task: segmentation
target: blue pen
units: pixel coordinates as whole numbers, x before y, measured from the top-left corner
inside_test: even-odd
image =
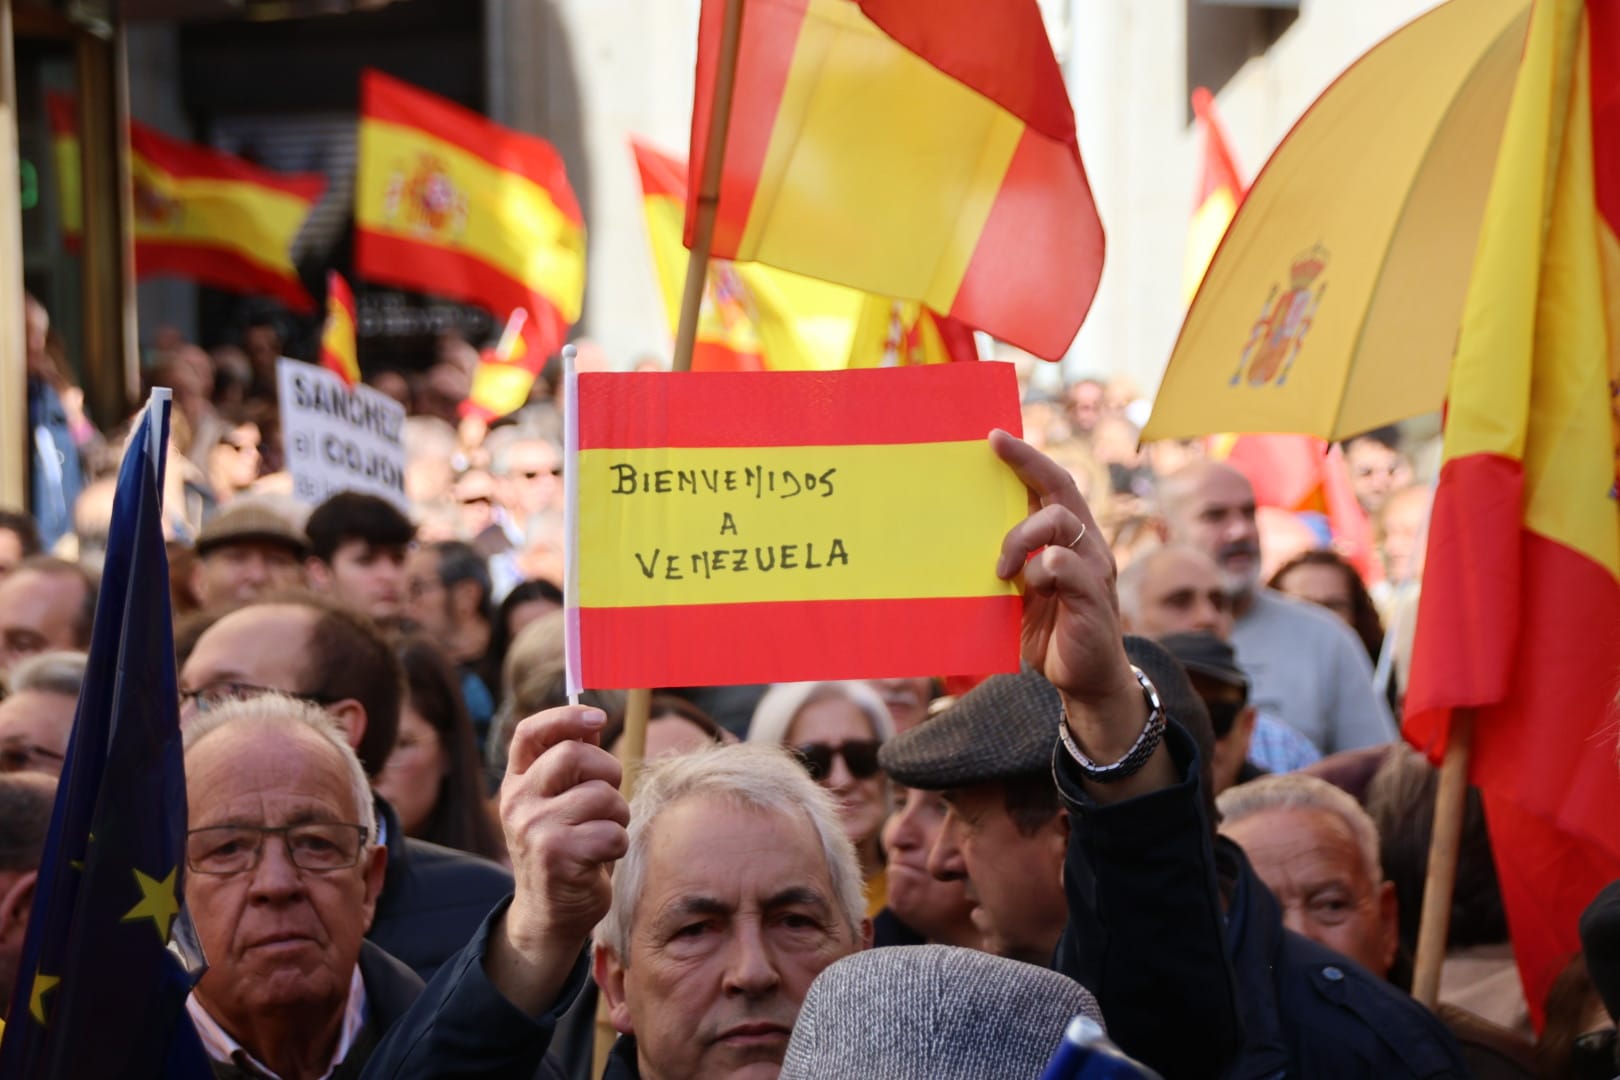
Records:
[[[1127,1056],[1111,1043],[1101,1027],[1083,1014],[1072,1019],[1057,1051],[1041,1075],[1040,1080],[1161,1080],[1157,1073]]]

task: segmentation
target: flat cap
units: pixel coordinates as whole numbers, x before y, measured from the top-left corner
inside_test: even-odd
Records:
[[[1238,665],[1235,652],[1229,644],[1207,631],[1195,631],[1164,635],[1157,640],[1189,674],[1203,675],[1222,683],[1248,690],[1251,681]]]
[[[1037,772],[1049,773],[1063,707],[1057,690],[1041,675],[1028,669],[1017,674],[994,675],[975,687],[938,716],[886,742],[880,750],[880,764],[895,781],[910,787],[937,790],[975,785]]]
[[[979,1080],[989,1077],[1036,1078],[1057,1049],[1070,1020],[1083,1013],[1101,1026],[1102,1018],[1092,995],[1073,980],[1051,970],[973,950],[937,945],[867,949],[831,964],[812,983],[795,1024],[780,1074],[781,1080]]]
[[[300,528],[282,512],[261,501],[250,499],[237,499],[216,513],[199,532],[195,546],[197,554],[202,556],[221,546],[246,541],[254,541],[282,546],[301,556],[308,553],[308,539]]]

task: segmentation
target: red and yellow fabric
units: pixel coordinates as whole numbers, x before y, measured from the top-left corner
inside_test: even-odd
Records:
[[[325,177],[314,174],[278,174],[224,153],[175,140],[132,121],[130,128],[136,276],[169,274],[233,292],[274,297],[293,311],[312,312],[316,306],[300,281],[289,252],[326,185]]]
[[[360,381],[361,375],[358,362],[356,338],[356,306],[350,286],[337,271],[328,271],[326,318],[322,335],[319,361],[321,366],[338,374],[350,388]]]
[[[277,174],[228,154],[174,139],[136,122],[130,122],[130,164],[133,193],[135,270],[138,278],[170,274],[227,291],[275,298],[295,312],[313,312],[316,305],[301,283],[290,254],[292,246],[327,183],[319,174]],[[78,135],[74,101],[56,96],[49,105],[64,227],[70,247],[76,246],[82,223]]]
[[[1189,229],[1184,265],[1183,290],[1184,301],[1190,302],[1246,191],[1246,185],[1241,179],[1222,124],[1217,114],[1213,95],[1205,87],[1196,87],[1192,95],[1192,105],[1197,123],[1202,132],[1204,149],[1200,173],[1197,202]]]
[[[1535,1017],[1551,980],[1579,946],[1576,917],[1601,886],[1620,876],[1620,789],[1612,702],[1620,660],[1620,515],[1615,492],[1617,337],[1620,325],[1620,74],[1620,12],[1613,4],[1544,0],[1536,3],[1492,184],[1450,380],[1443,467],[1433,507],[1404,733],[1438,762],[1457,710],[1474,710],[1471,779],[1481,788],[1514,948]]]
[[[1070,104],[1035,0],[934,0],[749,0],[745,7],[713,245],[713,254],[740,262],[759,262],[884,296],[916,301],[1050,360],[1064,355],[1094,297],[1103,259],[1103,233],[1082,164]],[[693,171],[705,160],[720,46],[723,0],[705,0],[701,13],[691,152]],[[688,188],[687,241],[693,240],[695,183]]]
[[[65,247],[72,252],[79,252],[82,241],[83,219],[82,176],[75,99],[56,92],[48,92],[46,96],[47,117],[51,135],[52,157],[57,184],[57,201],[60,227]]]
[[[970,331],[955,321],[939,317],[919,304],[895,301],[757,263],[735,264],[725,260],[711,260],[695,340],[692,370],[801,370],[891,366],[977,358]],[[689,256],[682,242],[687,180],[685,164],[633,138],[632,146],[643,191],[643,203],[655,270],[671,333],[675,334]]]
[[[559,154],[544,140],[509,130],[473,112],[375,71],[363,73],[356,195],[356,272],[365,279],[479,305],[503,317],[520,308],[529,312],[531,342],[545,359],[563,346],[568,328],[579,319],[584,292],[586,239],[582,216]]]
[[[549,354],[534,341],[535,332],[525,309],[512,312],[500,339],[494,347],[481,350],[479,363],[475,370],[469,396],[459,407],[460,415],[487,422],[512,413],[527,403],[534,383]]]
[[[696,685],[875,676],[894,671],[1009,671],[1017,669],[1021,598],[993,573],[1001,538],[1027,512],[1026,492],[990,450],[984,436],[994,426],[1018,430],[1016,377],[1010,364],[985,363],[835,372],[579,374],[567,414],[579,418],[567,469],[571,482],[571,674],[577,687]],[[940,528],[939,494],[973,510]]]

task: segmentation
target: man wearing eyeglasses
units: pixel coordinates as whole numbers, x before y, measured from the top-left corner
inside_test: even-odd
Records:
[[[356,1075],[378,1040],[420,993],[423,983],[410,969],[365,939],[383,887],[388,851],[376,841],[376,818],[364,770],[330,716],[312,704],[277,694],[229,702],[192,721],[184,732],[188,801],[185,902],[209,965],[187,1003],[194,1024],[218,1076],[288,1080]]]
[[[371,621],[349,609],[314,596],[291,594],[273,601],[252,604],[229,613],[202,632],[182,667],[179,685],[183,728],[233,700],[280,692],[324,707],[356,752],[368,776],[375,777],[383,768],[396,739],[403,692],[403,673],[393,649]],[[389,850],[388,869],[370,938],[427,979],[468,940],[496,901],[511,889],[511,875],[490,861],[406,837],[391,806],[378,796],[375,800],[381,842]]]

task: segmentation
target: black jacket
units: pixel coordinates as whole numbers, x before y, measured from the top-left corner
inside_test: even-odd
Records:
[[[552,1010],[538,1018],[530,1017],[507,1000],[489,981],[483,965],[490,929],[508,907],[504,899],[485,919],[462,950],[445,963],[408,1012],[392,1029],[373,1053],[362,1076],[366,1080],[436,1080],[441,1077],[478,1078],[482,1080],[562,1080],[563,1074],[546,1054],[557,1021],[577,995],[588,976],[588,965],[582,955]]]
[[[499,865],[473,855],[406,837],[393,808],[378,795],[375,800],[380,825],[384,828],[388,855],[385,879],[368,939],[414,970],[425,981],[431,980],[440,966],[464,947],[496,904],[513,890],[512,875]]]
[[[361,1075],[371,1055],[393,1025],[406,1014],[424,989],[423,981],[409,968],[370,942],[362,942],[358,965],[366,993],[366,1021],[343,1061],[332,1074],[333,1080],[350,1080]],[[243,1065],[210,1061],[216,1080],[258,1080],[261,1074]]]
[[[1071,913],[1054,965],[1094,992],[1116,1044],[1172,1080],[1212,1077],[1416,1078],[1469,1076],[1455,1044],[1438,1019],[1411,999],[1351,961],[1283,928],[1280,909],[1235,844],[1212,835],[1204,806],[1196,747],[1188,733],[1172,721],[1164,735],[1181,781],[1171,788],[1104,807],[1085,796],[1078,767],[1059,744],[1054,753],[1054,774],[1073,821],[1064,878]]]

